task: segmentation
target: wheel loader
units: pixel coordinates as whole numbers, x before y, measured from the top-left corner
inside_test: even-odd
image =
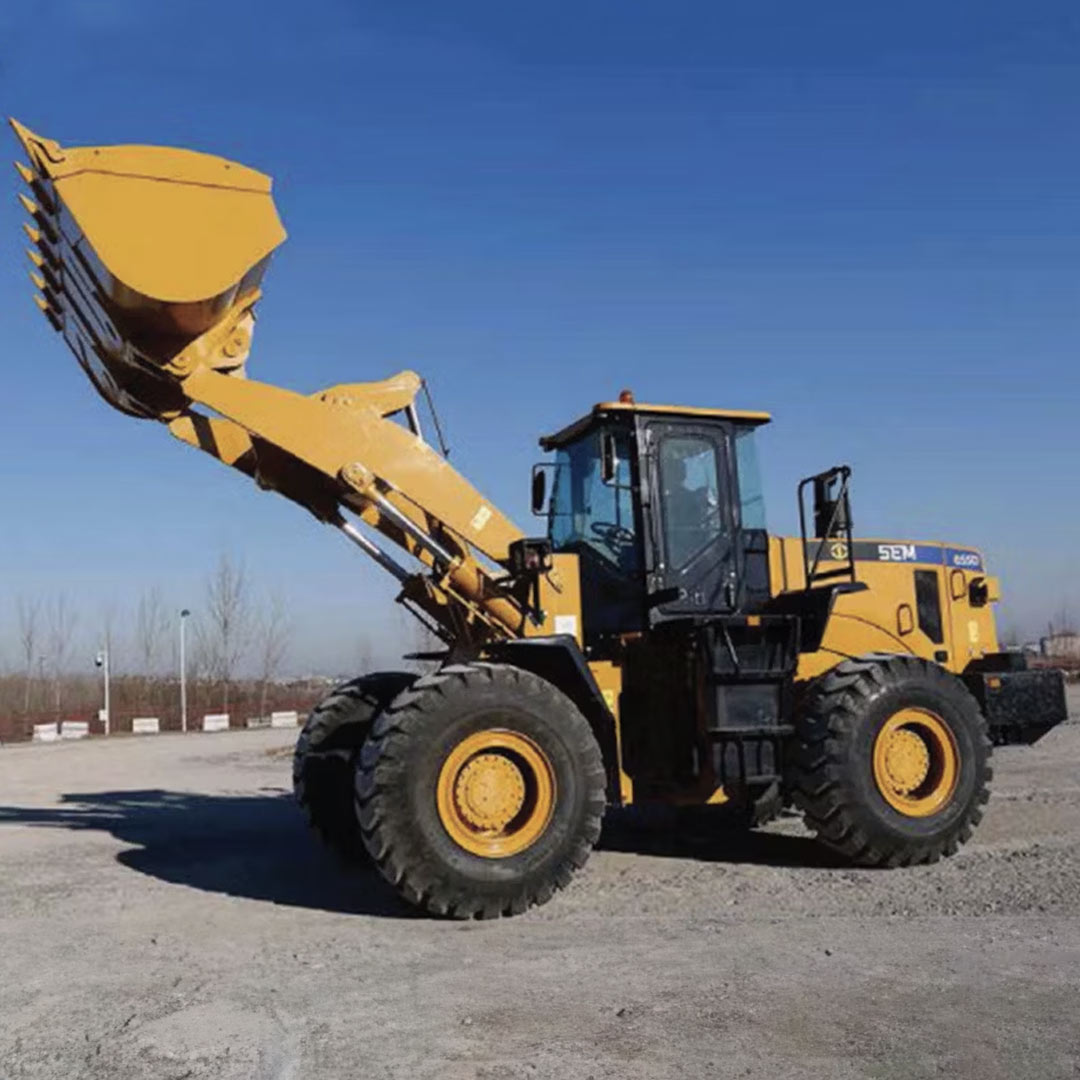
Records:
[[[888,867],[934,862],[968,840],[988,797],[993,742],[1033,742],[1066,716],[1063,677],[999,650],[992,611],[1000,589],[975,547],[853,535],[849,468],[824,470],[798,484],[799,537],[768,533],[754,448],[767,413],[638,402],[627,390],[539,442],[549,457],[533,470],[532,509],[546,519],[545,535],[527,535],[453,468],[445,455],[424,382],[411,371],[307,394],[247,377],[255,310],[270,257],[285,238],[265,174],[213,155],[153,146],[64,147],[11,121],[28,161],[18,164],[36,303],[106,401],[129,416],[161,422],[172,435],[291,500],[340,532],[398,580],[403,603],[443,645],[422,657],[432,670],[361,673],[313,709],[297,741],[294,792],[314,827],[346,858],[370,858],[401,896],[431,913],[466,918],[517,914],[550,899],[586,863],[608,808],[657,804],[730,814],[750,824],[792,804],[821,841],[854,865]]]

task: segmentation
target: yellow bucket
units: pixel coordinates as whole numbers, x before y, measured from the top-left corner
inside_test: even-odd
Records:
[[[274,205],[270,177],[235,162],[190,150],[150,146],[63,147],[10,120],[30,162],[16,166],[31,192],[20,197],[34,223],[26,228],[32,242],[33,281],[39,290],[38,304],[67,341],[85,367],[97,358],[114,377],[121,359],[133,360],[130,350],[154,364],[164,364],[258,287],[270,255],[286,236]]]

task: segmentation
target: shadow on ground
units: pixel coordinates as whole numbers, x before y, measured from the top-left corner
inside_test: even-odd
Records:
[[[151,789],[63,795],[60,807],[0,807],[0,823],[108,832],[133,847],[116,855],[121,864],[161,880],[218,893],[310,909],[393,918],[415,917],[415,911],[401,902],[372,867],[346,867],[314,839],[289,795],[276,788],[252,795],[210,795]],[[665,819],[624,812],[609,815],[599,849],[718,862],[804,867],[835,866],[828,853],[808,838],[720,828],[675,831]]]
[[[413,910],[401,902],[372,867],[347,867],[320,844],[307,827],[290,794],[274,788],[252,795],[213,795],[150,789],[62,795],[62,806],[42,808],[0,806],[0,826],[11,823],[106,832],[133,846],[115,856],[122,865],[168,882],[224,894],[325,911],[399,918],[411,916]]]
[[[662,808],[646,811],[629,808],[611,812],[606,817],[598,849],[654,856],[733,864],[746,864],[793,868],[834,868],[848,865],[838,856],[808,836],[751,830],[727,819],[723,814],[703,814],[681,821],[675,815]]]

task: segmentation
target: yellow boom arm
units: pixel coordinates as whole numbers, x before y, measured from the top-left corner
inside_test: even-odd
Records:
[[[64,148],[11,121],[30,163],[15,165],[30,192],[19,196],[33,223],[27,226],[37,305],[68,344],[104,400],[129,415],[161,421],[176,436],[305,507],[320,519],[337,526],[402,582],[402,601],[428,616],[444,640],[471,644],[544,631],[546,620],[506,572],[512,543],[524,535],[422,438],[415,402],[422,380],[408,370],[381,382],[340,385],[309,396],[247,378],[246,369],[261,281],[271,254],[286,237],[273,203],[270,177],[224,159],[187,150],[145,146]],[[421,564],[415,571],[402,566],[348,519],[347,511],[403,548]],[[544,592],[562,591],[556,574],[547,574]]]

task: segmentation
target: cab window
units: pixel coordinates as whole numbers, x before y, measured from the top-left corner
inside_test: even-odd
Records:
[[[751,427],[742,427],[736,431],[735,443],[736,465],[739,487],[740,520],[743,528],[750,530],[766,530],[765,503],[758,459],[755,429]]]
[[[615,433],[617,462],[613,482],[605,483],[602,477],[600,431],[594,431],[577,442],[558,449],[556,453],[552,495],[549,507],[549,535],[556,551],[573,551],[584,547],[624,574],[636,574],[639,567],[637,536],[633,502],[630,437],[626,432]]]
[[[688,564],[724,530],[724,516],[721,510],[720,485],[717,457],[714,440],[703,436],[687,435],[664,438],[660,444],[658,464],[663,506],[663,527],[667,562],[670,569],[680,569]]]

